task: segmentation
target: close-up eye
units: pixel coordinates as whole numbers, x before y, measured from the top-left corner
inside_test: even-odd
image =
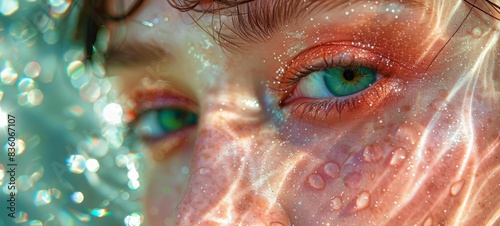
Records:
[[[196,125],[198,121],[198,115],[191,111],[179,108],[161,108],[163,109],[150,110],[143,113],[139,116],[136,122],[131,125],[135,133],[140,137],[146,140],[157,140],[166,137],[175,133],[191,127]]]
[[[301,53],[293,60],[279,82],[279,89],[287,93],[281,101],[283,107],[291,106],[292,113],[297,112],[302,116],[307,113],[311,113],[316,116],[320,113],[326,117],[334,109],[339,115],[344,111],[354,110],[359,107],[379,105],[393,90],[401,90],[401,77],[408,77],[413,73],[398,62],[391,60],[376,52],[342,44],[330,44],[312,48]]]

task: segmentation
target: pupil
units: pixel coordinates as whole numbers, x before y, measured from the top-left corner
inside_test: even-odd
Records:
[[[355,75],[354,71],[350,69],[346,70],[343,73],[343,78],[348,81],[352,81],[354,79]]]

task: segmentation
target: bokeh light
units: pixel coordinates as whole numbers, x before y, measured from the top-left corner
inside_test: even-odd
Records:
[[[5,172],[5,168],[3,164],[0,164],[0,184],[1,186],[5,175],[6,170]]]
[[[84,172],[86,167],[86,159],[84,156],[80,155],[72,155],[66,160],[68,168],[71,172],[78,174],[80,174]]]
[[[4,0],[0,1],[0,13],[1,13],[6,16],[8,16],[14,14],[19,8],[19,4],[18,0]]]
[[[9,66],[5,67],[4,67],[0,73],[0,79],[3,84],[9,85],[15,83],[18,77],[18,75],[17,73],[14,69]],[[6,64],[8,64],[7,62]]]
[[[71,196],[71,200],[75,203],[79,204],[83,202],[84,198],[84,196],[82,192],[74,192]]]
[[[95,159],[88,159],[86,162],[86,167],[88,171],[93,172],[97,172],[100,166],[99,162]]]
[[[113,103],[107,104],[103,111],[103,116],[106,121],[112,124],[118,124],[122,122],[121,118],[123,114],[123,112],[122,108],[119,104]]]
[[[20,211],[16,213],[14,222],[18,224],[22,223],[27,222],[28,218],[28,213],[27,213],[23,211]]]
[[[20,155],[24,153],[26,146],[26,145],[23,139],[18,139],[17,144],[16,155]]]
[[[42,206],[50,203],[52,199],[50,193],[46,190],[39,190],[35,195],[34,200],[34,204],[37,206]]]
[[[91,211],[91,215],[97,217],[103,217],[107,215],[108,213],[107,209],[103,208],[95,208],[97,209],[92,209]]]
[[[125,128],[121,120],[123,111],[117,100],[117,93],[107,79],[102,79],[106,73],[103,61],[84,62],[84,49],[81,43],[70,43],[76,23],[76,16],[82,8],[83,1],[59,0],[0,0],[0,30],[3,34],[0,39],[0,126],[5,128],[8,114],[15,115],[18,120],[16,127],[16,160],[21,163],[17,169],[16,180],[16,190],[8,189],[5,182],[8,177],[5,163],[0,164],[0,195],[3,200],[11,191],[17,194],[16,220],[0,218],[0,225],[58,225],[62,223],[66,225],[121,225],[128,216],[133,223],[138,216],[142,216],[139,201],[141,189],[139,179],[141,171],[139,160],[141,156],[123,146]],[[105,50],[110,35],[104,30],[99,33],[98,50]],[[4,154],[8,151],[4,145]]]
[[[29,226],[43,226],[43,225],[42,221],[38,220],[32,220],[29,222]]]
[[[24,68],[24,73],[28,76],[32,78],[36,78],[40,75],[41,69],[41,67],[39,63],[35,61],[34,61],[27,63]]]
[[[124,222],[126,226],[138,226],[142,224],[143,220],[143,216],[139,213],[134,212],[126,217],[125,218]]]

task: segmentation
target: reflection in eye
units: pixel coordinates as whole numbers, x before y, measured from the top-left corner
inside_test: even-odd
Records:
[[[342,97],[351,95],[362,91],[370,86],[377,81],[377,72],[373,69],[359,66],[357,67],[346,67],[338,66],[326,70],[314,72],[302,80],[297,87],[298,92],[308,97],[317,98]]]
[[[147,112],[141,115],[137,123],[134,127],[134,129],[139,137],[142,137],[146,139],[158,139],[183,129],[197,124],[198,120],[198,116],[194,113],[188,110],[181,109],[175,108],[162,108],[164,109],[152,110]]]

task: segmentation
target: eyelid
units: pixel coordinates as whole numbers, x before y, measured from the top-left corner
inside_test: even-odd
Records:
[[[134,104],[133,111],[135,115],[139,115],[148,111],[153,110],[159,109],[167,107],[173,108],[177,108],[198,112],[198,108],[196,104],[192,101],[183,95],[178,92],[172,90],[157,88],[155,89],[144,89],[135,91],[131,98]]]

